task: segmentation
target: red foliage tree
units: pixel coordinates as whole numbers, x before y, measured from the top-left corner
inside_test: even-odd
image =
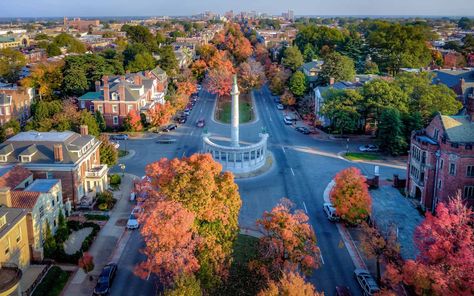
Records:
[[[171,119],[174,113],[174,109],[169,102],[165,102],[165,104],[156,104],[155,107],[150,110],[149,111],[149,118],[151,126],[155,127],[159,127],[164,125],[168,123]]]
[[[177,90],[178,94],[182,94],[189,97],[190,96],[197,91],[196,86],[196,84],[188,80],[187,81],[177,82],[176,84],[177,86]]]
[[[402,280],[406,284],[414,287],[418,295],[474,295],[474,234],[472,226],[473,220],[473,211],[464,205],[460,195],[450,200],[447,204],[441,202],[436,209],[436,217],[428,212],[425,219],[416,229],[414,238],[419,254],[416,260],[407,260],[399,273],[393,266],[390,267],[388,277],[393,284]]]
[[[200,59],[192,63],[191,67],[190,67],[192,72],[196,79],[200,81],[204,78],[205,74],[206,71],[208,67],[206,63],[203,59]]]
[[[160,281],[166,285],[172,284],[176,278],[185,275],[190,275],[199,269],[199,263],[195,254],[200,240],[194,228],[194,223],[195,217],[193,213],[185,208],[179,202],[163,200],[157,193],[153,191],[154,197],[149,197],[152,202],[145,202],[145,212],[138,217],[142,227],[140,231],[145,243],[145,247],[142,252],[147,256],[147,260],[139,264],[135,269],[135,273],[142,278],[146,278],[151,273],[157,275]]]
[[[85,273],[88,273],[94,269],[93,256],[88,253],[89,252],[84,252],[82,257],[78,260],[78,266],[83,269]]]
[[[225,69],[213,69],[209,71],[204,82],[206,88],[210,93],[215,94],[219,96],[229,95],[232,87],[232,83],[233,73],[224,68]]]
[[[285,91],[281,97],[281,103],[286,106],[292,106],[296,104],[296,99],[293,95],[292,93],[287,90],[285,90]]]
[[[142,130],[143,128],[140,115],[139,112],[133,109],[133,110],[130,111],[127,116],[124,125],[126,130],[128,131],[132,131],[137,132]]]
[[[258,43],[260,44],[257,44],[254,50],[255,56],[257,61],[261,63],[263,66],[266,63],[268,58],[269,58],[269,54],[267,49],[264,44]]]
[[[335,178],[335,184],[330,193],[330,199],[336,209],[336,213],[345,221],[352,224],[358,224],[369,216],[371,212],[371,199],[365,177],[361,173],[359,169],[351,167],[338,173]]]
[[[311,271],[319,266],[319,249],[316,245],[316,237],[312,228],[308,222],[309,218],[303,211],[298,210],[294,212],[290,211],[293,205],[288,199],[282,199],[281,203],[274,207],[271,212],[264,212],[262,219],[257,220],[257,226],[260,228],[263,235],[259,240],[258,255],[258,259],[251,263],[251,267],[259,272],[265,277],[269,279],[278,279],[284,270],[296,271],[300,270],[306,273],[310,273]]]
[[[307,283],[303,277],[297,273],[291,272],[287,273],[284,273],[282,277],[279,281],[270,281],[267,288],[258,293],[258,296],[278,296],[282,295],[289,296],[324,296],[324,293],[320,293],[316,292],[315,288],[311,283]]]

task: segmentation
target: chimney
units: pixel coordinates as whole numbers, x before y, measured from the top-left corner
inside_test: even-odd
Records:
[[[62,162],[63,160],[63,149],[62,144],[54,144],[54,156],[55,162]]]
[[[104,101],[109,101],[110,99],[109,84],[108,80],[108,76],[104,75],[102,79],[103,85],[103,91]]]
[[[100,81],[95,81],[95,91],[98,92],[100,91],[101,83]]]
[[[125,101],[125,85],[123,82],[119,84],[118,87],[119,101]]]
[[[84,136],[88,135],[88,126],[86,125],[80,125],[80,133],[83,137]]]
[[[474,122],[474,97],[473,95],[469,95],[467,99],[467,115],[468,115],[471,122]]]
[[[335,81],[335,78],[334,77],[330,77],[329,81],[329,85],[332,85],[330,86],[334,85]]]
[[[1,187],[0,190],[0,205],[1,205],[8,207],[12,207],[11,196],[10,188],[8,187]]]
[[[134,84],[137,85],[141,85],[142,83],[142,79],[140,75],[138,74],[137,73],[134,77]]]
[[[150,78],[151,78],[151,71],[147,70],[144,72],[145,77]]]

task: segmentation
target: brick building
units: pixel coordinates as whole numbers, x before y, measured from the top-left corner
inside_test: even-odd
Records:
[[[158,103],[163,104],[167,88],[167,77],[166,73],[158,67],[153,70],[119,76],[103,76],[102,82],[96,81],[96,90],[85,94],[79,98],[79,108],[86,109],[92,112],[99,111],[104,115],[107,127],[117,129],[121,127],[124,120],[131,111],[135,110],[139,113],[146,113]]]
[[[33,101],[34,97],[34,90],[31,88],[25,88],[10,84],[5,85],[0,85],[0,125],[2,125],[10,120],[14,118],[20,121],[20,123],[25,123],[30,116],[30,107]]]
[[[64,21],[64,27],[65,27],[73,28],[79,31],[88,31],[90,27],[96,27],[100,25],[100,21],[98,20],[81,20],[81,18],[74,18],[73,20],[69,20],[65,16]]]
[[[408,194],[418,200],[423,208],[433,212],[437,203],[446,201],[460,192],[468,205],[474,206],[474,96],[470,96],[464,115],[448,116],[437,114],[425,130],[412,132],[410,152],[408,160],[406,189]]]
[[[88,134],[87,126],[81,126],[81,134],[69,131],[61,132],[41,132],[32,131],[20,133],[10,138],[0,145],[0,164],[9,165],[21,164],[25,168],[32,172],[35,179],[61,179],[63,200],[68,211],[71,205],[77,205],[82,201],[90,201],[96,193],[101,192],[107,188],[107,178],[108,168],[106,164],[101,164],[99,151],[100,141]]]

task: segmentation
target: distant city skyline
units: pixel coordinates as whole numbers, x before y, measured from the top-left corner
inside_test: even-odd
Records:
[[[177,16],[194,15],[207,11],[211,11],[222,14],[231,9],[235,12],[246,11],[253,11],[275,15],[279,15],[289,9],[293,10],[295,15],[319,15],[386,16],[461,16],[474,14],[474,0],[453,0],[449,1],[435,0],[400,0],[396,1],[378,0],[336,0],[332,1],[310,0],[295,0],[291,1],[275,0],[247,0],[233,1],[211,0],[190,0],[177,2],[166,0],[136,0],[132,1],[120,0],[104,0],[100,1],[94,0],[69,1],[61,0],[25,0],[19,1],[3,0],[1,5],[0,18],[11,17],[46,17],[79,16],[85,17],[100,16]]]

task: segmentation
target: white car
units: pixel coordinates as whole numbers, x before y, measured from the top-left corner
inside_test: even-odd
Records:
[[[336,214],[336,210],[332,203],[323,203],[323,209],[328,219],[328,220],[333,221],[337,221],[339,220],[339,216]]]
[[[202,86],[198,84],[196,87],[197,91],[201,91],[202,90]]]
[[[296,120],[288,116],[284,116],[284,119],[283,120],[286,125],[292,125],[294,122]]]
[[[114,147],[115,149],[119,149],[120,145],[118,142],[110,141],[110,142]]]
[[[379,150],[378,146],[376,145],[371,144],[369,145],[364,145],[359,147],[359,151],[364,152],[378,152]]]
[[[133,230],[134,229],[138,229],[139,227],[139,223],[137,219],[136,214],[134,214],[133,211],[130,215],[130,216],[127,223],[127,229]]]
[[[284,106],[281,104],[277,104],[277,109],[280,110],[284,110]]]

